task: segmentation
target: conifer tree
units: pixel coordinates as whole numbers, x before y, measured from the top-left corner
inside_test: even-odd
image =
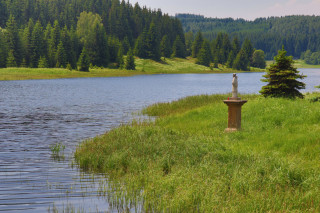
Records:
[[[158,31],[155,24],[152,22],[150,25],[149,30],[147,36],[147,58],[154,59],[152,60],[159,61],[160,59],[161,54],[160,51],[160,44],[158,36]]]
[[[15,51],[11,50],[10,50],[8,54],[7,61],[7,62],[6,66],[9,67],[17,67],[17,65],[13,52]]]
[[[57,62],[56,67],[58,68],[63,67],[61,68],[65,68],[67,63],[67,59],[65,49],[64,49],[62,41],[60,41],[57,48],[56,55],[56,60]]]
[[[31,53],[30,58],[30,63],[31,67],[38,67],[38,62],[41,56],[45,54],[43,35],[43,29],[40,22],[38,21],[37,21],[32,32],[30,48]]]
[[[247,56],[244,50],[242,48],[239,53],[237,55],[234,61],[233,65],[233,69],[245,71],[248,71],[249,69],[249,59],[248,61]]]
[[[126,60],[125,69],[130,70],[135,70],[135,63],[133,51],[132,49],[129,49]]]
[[[4,33],[0,30],[0,68],[6,67],[7,61],[7,51],[6,42],[4,37]]]
[[[202,65],[209,67],[210,66],[211,58],[211,53],[210,46],[208,41],[204,40],[204,41],[200,50],[198,54],[197,61],[196,63]]]
[[[233,50],[231,50],[228,56],[228,60],[227,60],[226,64],[228,68],[232,68],[235,57]]]
[[[177,36],[173,44],[173,50],[172,57],[185,58],[185,47],[182,41],[181,40],[180,36]]]
[[[244,51],[246,56],[249,61],[250,64],[252,61],[252,55],[254,51],[254,49],[249,39],[246,38],[242,46],[242,50]]]
[[[203,37],[201,32],[200,31],[196,34],[195,39],[192,46],[192,56],[193,58],[197,58],[199,52],[202,46],[203,41]]]
[[[47,57],[41,56],[38,63],[38,68],[47,68],[48,66],[48,62],[46,58]]]
[[[8,47],[9,50],[10,48],[9,54],[12,54],[10,58],[11,58],[13,54],[15,65],[16,66],[18,66],[22,60],[21,42],[20,40],[18,28],[15,18],[13,15],[10,15],[10,16],[7,22],[6,35]]]
[[[161,41],[160,46],[161,56],[164,57],[169,58],[171,56],[172,50],[170,46],[170,42],[167,35],[164,35]]]
[[[130,42],[127,36],[126,36],[123,41],[122,44],[123,50],[123,54],[126,55],[131,47]]]
[[[82,51],[79,58],[78,65],[78,70],[81,71],[89,71],[90,63],[88,54],[86,48],[85,50],[85,46],[82,50]]]
[[[291,56],[286,56],[287,52],[284,49],[284,47],[281,48],[283,49],[278,51],[278,55],[274,59],[276,63],[272,64],[263,77],[266,77],[261,81],[269,83],[265,86],[263,86],[260,92],[264,97],[272,97],[295,98],[303,98],[304,96],[298,90],[306,88],[304,82],[300,82],[296,79],[302,79],[307,76],[299,74],[299,71],[293,66],[294,62]]]
[[[121,69],[124,67],[124,62],[123,57],[124,57],[122,45],[120,45],[117,56],[117,67]]]

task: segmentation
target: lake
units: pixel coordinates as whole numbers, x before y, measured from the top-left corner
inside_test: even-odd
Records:
[[[158,102],[167,102],[187,96],[201,94],[227,93],[231,91],[232,73],[228,74],[189,74],[151,75],[127,77],[67,79],[47,80],[7,81],[0,81],[0,212],[45,212],[49,209],[84,211],[88,212],[111,211],[118,211],[110,206],[105,196],[100,196],[99,187],[107,182],[102,175],[94,175],[82,172],[73,163],[73,153],[80,142],[87,138],[93,137],[119,125],[139,117],[139,112],[143,107]],[[239,93],[258,93],[264,84],[260,80],[264,73],[238,73]],[[308,85],[302,92],[320,91],[313,86],[320,85],[320,69],[299,69],[308,77],[303,81]],[[66,147],[60,159],[53,156],[50,147],[58,143],[63,143]]]

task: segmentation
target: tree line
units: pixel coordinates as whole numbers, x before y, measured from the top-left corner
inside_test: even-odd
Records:
[[[218,36],[211,42],[204,38],[200,30],[193,39],[192,33],[186,33],[187,50],[191,55],[192,57],[197,58],[197,63],[206,66],[210,66],[211,62],[216,69],[218,64],[222,64],[234,69],[239,70],[243,70],[245,71],[250,70],[250,66],[264,69],[266,67],[264,51],[260,50],[255,50],[252,44],[249,39],[245,39],[242,46],[237,37],[234,37],[231,41],[227,33],[218,33]]]
[[[110,66],[123,67],[133,62],[125,63],[123,55],[128,55],[127,60],[132,59],[133,54],[142,58],[160,59],[162,54],[180,57],[185,57],[185,41],[183,29],[180,20],[161,13],[161,10],[152,10],[145,7],[140,7],[138,3],[133,6],[128,2],[116,0],[6,0],[0,0],[0,67],[10,67],[14,66],[27,67],[61,67],[78,68],[87,67],[88,63],[94,66]]]
[[[204,37],[210,40],[216,39],[220,31],[228,34],[230,38],[237,37],[241,43],[246,39],[250,40],[255,48],[260,49],[264,51],[267,59],[272,59],[277,54],[277,50],[284,46],[290,56],[291,55],[296,58],[300,58],[302,52],[309,50],[312,52],[320,52],[320,16],[291,16],[279,17],[259,18],[252,21],[241,19],[223,18],[225,19],[213,18],[206,18],[203,16],[188,14],[177,14],[176,16],[181,22],[185,31],[195,34],[200,30],[202,31]]]

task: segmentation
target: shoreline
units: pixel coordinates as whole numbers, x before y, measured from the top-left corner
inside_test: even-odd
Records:
[[[90,72],[84,72],[72,70],[72,71],[66,69],[60,68],[4,68],[0,69],[0,81],[23,80],[57,79],[66,78],[79,78],[102,77],[122,77],[140,75],[167,74],[202,74],[225,73],[257,72],[265,72],[264,69],[253,68],[249,71],[244,71],[234,70],[221,65],[219,65],[219,68],[211,68],[200,65],[195,64],[195,59],[191,58],[183,59],[178,58],[170,59],[167,58],[159,62],[154,61],[147,59],[142,59],[136,58],[136,70],[125,70],[106,68],[96,68],[90,69]]]

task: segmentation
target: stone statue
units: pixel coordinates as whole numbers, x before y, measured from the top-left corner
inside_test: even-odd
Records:
[[[233,76],[232,87],[232,98],[237,99],[238,99],[238,83],[237,76],[234,72]]]

